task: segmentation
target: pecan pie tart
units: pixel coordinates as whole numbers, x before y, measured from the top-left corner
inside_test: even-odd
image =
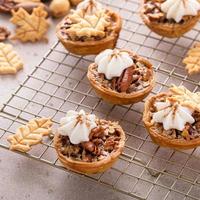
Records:
[[[94,0],[86,0],[77,5],[77,10],[72,10],[70,14],[65,17],[57,26],[57,35],[59,39],[67,50],[72,53],[80,55],[98,54],[100,52],[108,48],[114,48],[116,44],[122,24],[121,17],[116,13],[109,9],[105,9],[98,3]]]
[[[145,102],[145,108],[144,112],[143,121],[153,141],[161,146],[171,147],[175,149],[187,149],[194,148],[200,145],[200,93],[193,93],[189,91],[189,90],[182,86],[172,86],[168,92],[159,94],[150,98],[150,99]]]
[[[125,134],[120,125],[116,122],[107,121],[102,119],[98,119],[95,115],[91,114],[86,114],[82,109],[80,112],[72,111],[68,111],[66,117],[62,118],[60,127],[54,139],[55,148],[58,154],[58,158],[65,167],[74,171],[85,174],[96,173],[104,171],[112,166],[122,152],[124,146],[125,140]]]
[[[138,102],[145,98],[149,94],[153,88],[155,82],[152,64],[147,60],[141,57],[130,51],[116,49],[112,50],[108,49],[99,54],[95,59],[95,63],[93,63],[89,66],[87,76],[92,86],[98,95],[108,102],[114,104],[129,104]]]
[[[181,36],[193,28],[198,21],[200,17],[200,1],[198,0],[143,0],[141,8],[141,16],[144,22],[151,30],[160,35],[163,36],[172,38]]]

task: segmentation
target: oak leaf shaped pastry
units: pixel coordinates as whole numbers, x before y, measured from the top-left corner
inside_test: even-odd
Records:
[[[44,40],[47,41],[47,39],[45,35],[49,26],[49,24],[47,20],[48,13],[44,10],[44,7],[40,6],[38,7],[33,9],[33,10],[32,14],[30,14],[25,10],[22,8],[21,8],[16,11],[12,10],[12,14],[13,16],[10,21],[17,26],[16,30],[16,34],[11,38],[14,39],[18,39],[22,41],[22,42],[26,42],[30,41],[31,42],[35,42],[40,40]]]
[[[52,124],[53,124],[51,120],[47,118],[38,118],[40,119],[35,119],[31,120],[25,125],[22,126],[18,128],[15,134],[13,135],[8,136],[7,140],[10,142],[10,150],[16,150],[22,152],[28,152],[31,148],[32,145],[35,145],[41,142],[43,138],[43,136],[46,136],[50,134],[51,132],[51,128]]]
[[[186,69],[190,75],[198,73],[200,73],[200,43],[197,43],[195,46],[188,51],[187,56],[183,61],[184,64],[186,64]]]
[[[97,37],[101,38],[105,37],[105,28],[109,26],[111,22],[110,23],[109,18],[108,16],[103,9],[96,12],[92,15],[85,13],[84,10],[78,10],[73,13],[74,14],[69,15],[69,19],[71,20],[72,24],[70,28],[66,31],[71,38],[74,39],[77,37],[79,38],[84,37]]]
[[[170,88],[170,92],[172,93],[172,96],[168,98],[174,101],[178,101],[182,106],[185,106],[192,109],[197,111],[200,112],[200,93],[198,92],[195,93],[191,92],[183,86],[180,86],[178,87],[174,85],[174,86]]]
[[[13,46],[9,44],[0,43],[0,74],[16,74],[17,72],[18,71],[23,68],[23,63],[21,59],[13,49]]]

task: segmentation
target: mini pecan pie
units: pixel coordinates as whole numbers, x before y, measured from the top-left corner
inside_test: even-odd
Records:
[[[120,16],[116,13],[108,9],[104,9],[100,4],[93,0],[85,0],[78,5],[76,10],[72,10],[70,14],[65,17],[57,26],[57,35],[59,39],[67,50],[75,54],[82,55],[97,54],[103,50],[107,48],[114,48],[116,44],[122,24]]]
[[[171,38],[176,37],[180,37],[181,36],[193,28],[198,21],[200,16],[200,4],[198,0],[147,0],[143,0],[141,11],[141,16],[145,24],[153,31],[162,36],[170,37]]]
[[[57,134],[54,139],[55,148],[58,154],[59,159],[65,167],[72,170],[77,172],[86,174],[91,173],[96,173],[104,171],[112,166],[122,152],[124,146],[125,140],[125,134],[120,125],[116,122],[112,122],[101,119],[97,119],[95,115],[87,114],[82,110],[80,112],[68,111],[67,116],[61,120],[61,126],[59,129]]]
[[[145,109],[143,119],[143,121],[153,141],[159,145],[173,148],[178,149],[187,149],[194,148],[200,145],[200,93],[193,93],[188,90],[182,86],[178,87],[174,86],[166,93],[161,93],[157,95],[152,97],[145,102]]]
[[[129,51],[116,49],[112,50],[108,49],[96,56],[95,62],[89,66],[87,76],[92,86],[98,95],[104,99],[104,100],[114,104],[129,104],[138,102],[145,98],[149,94],[153,87],[155,82],[154,78],[153,69],[151,63],[147,60]]]

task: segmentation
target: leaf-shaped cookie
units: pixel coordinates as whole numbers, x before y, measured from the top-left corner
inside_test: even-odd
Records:
[[[105,35],[105,28],[109,26],[111,22],[109,21],[109,17],[105,12],[104,10],[97,11],[96,13],[92,15],[85,13],[84,14],[84,10],[75,10],[70,16],[69,14],[69,18],[72,24],[71,25],[66,31],[68,35],[72,38],[72,40],[76,38],[77,37],[81,38],[82,37],[96,37],[103,38]]]
[[[31,148],[32,145],[35,145],[41,142],[43,137],[49,135],[51,132],[52,121],[50,119],[46,118],[41,118],[39,119],[34,119],[28,122],[27,125],[24,125],[18,128],[16,132],[16,134],[8,136],[7,140],[10,142],[10,150],[15,150],[23,152],[28,152]]]
[[[9,44],[0,43],[0,74],[14,74],[19,70],[23,68],[23,64],[21,59],[13,49],[13,46]]]
[[[13,39],[18,39],[22,41],[23,42],[32,41],[30,42],[35,42],[41,40],[47,40],[47,37],[46,39],[45,35],[49,26],[49,24],[46,18],[47,18],[48,14],[41,5],[38,7],[33,9],[32,15],[31,13],[30,15],[27,11],[22,8],[18,9],[18,11],[16,11],[12,10],[12,14],[13,16],[10,21],[17,26],[16,30],[16,34],[11,38]]]
[[[200,73],[200,43],[196,43],[198,44],[194,44],[196,45],[188,51],[187,56],[183,61],[184,64],[186,64],[186,69],[190,75],[198,73]]]
[[[170,88],[170,92],[172,93],[172,97],[170,97],[170,99],[180,102],[181,104],[188,107],[200,112],[200,94],[199,92],[195,93],[194,93],[190,91],[186,88],[184,86],[180,86],[178,87],[174,85],[174,86]]]

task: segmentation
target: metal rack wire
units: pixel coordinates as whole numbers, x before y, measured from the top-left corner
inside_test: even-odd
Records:
[[[143,102],[133,105],[123,106],[115,106],[105,103],[95,95],[88,82],[86,77],[87,67],[93,60],[95,56],[88,56],[84,57],[76,56],[66,52],[66,51],[59,42],[51,48],[38,65],[2,108],[0,114],[0,147],[8,149],[7,136],[14,133],[17,127],[35,117],[42,116],[53,117],[55,131],[61,117],[63,117],[68,109],[85,109],[86,111],[94,113],[101,117],[119,121],[123,127],[127,134],[126,146],[124,152],[117,163],[109,170],[101,174],[91,175],[87,177],[130,196],[151,200],[171,200],[173,199],[196,200],[200,199],[200,149],[198,148],[186,151],[176,151],[169,149],[160,147],[152,143],[143,126],[142,122]],[[173,83],[178,85],[181,84],[193,91],[199,91],[200,81],[199,76],[188,77],[182,64],[182,60],[191,45],[200,38],[200,24],[182,38],[174,39],[169,39],[163,38],[149,31],[142,22],[137,12],[139,7],[138,0],[100,0],[107,6],[118,12],[124,18],[123,26],[117,46],[119,48],[129,48],[141,55],[147,57],[154,65],[157,81],[156,85],[151,94],[155,94],[159,92],[164,91]],[[29,153],[24,155],[65,170],[58,161],[51,139],[46,138],[44,143],[33,148]]]

